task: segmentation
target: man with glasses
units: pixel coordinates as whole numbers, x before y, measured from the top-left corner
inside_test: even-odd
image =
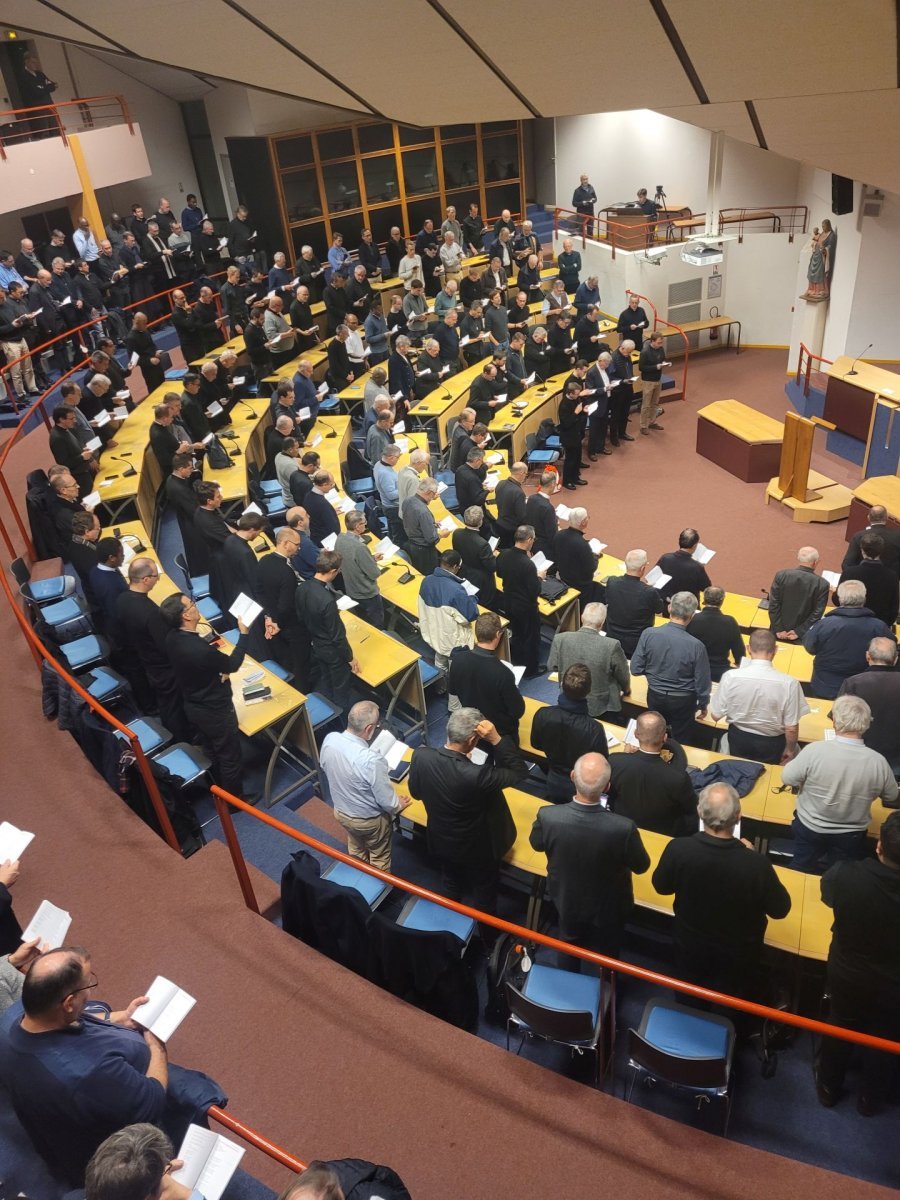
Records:
[[[98,982],[88,951],[78,947],[64,947],[44,953],[31,965],[24,982],[21,1002],[12,1006],[0,1021],[0,1082],[6,1088],[18,1118],[50,1169],[70,1186],[82,1184],[88,1160],[107,1136],[132,1122],[147,1121],[162,1127],[178,1143],[191,1121],[203,1121],[208,1106],[227,1102],[219,1086],[204,1074],[169,1065],[165,1043],[136,1024],[132,1017],[147,997],[136,997],[125,1009],[116,1011],[94,997]]]

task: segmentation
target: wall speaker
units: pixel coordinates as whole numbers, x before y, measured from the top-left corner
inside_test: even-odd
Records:
[[[853,212],[853,181],[843,176],[832,174],[832,212],[837,216]]]

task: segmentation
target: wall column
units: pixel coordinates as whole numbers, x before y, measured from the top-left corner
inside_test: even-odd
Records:
[[[77,134],[67,134],[67,140],[81,186],[81,195],[72,198],[69,203],[69,209],[73,224],[77,228],[78,222],[82,217],[86,218],[98,244],[105,237],[104,224],[91,180],[80,139]]]

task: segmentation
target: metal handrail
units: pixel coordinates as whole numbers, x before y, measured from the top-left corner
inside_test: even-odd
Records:
[[[249,1144],[283,1166],[298,1173],[302,1172],[308,1165],[273,1142],[242,1121],[223,1110],[216,1104],[207,1109],[207,1116],[223,1126]]]
[[[682,400],[686,400],[686,388],[690,349],[689,341],[686,333],[681,327],[665,318],[660,317],[655,305],[649,297],[644,296],[626,288],[626,294],[629,298],[633,296],[646,303],[650,306],[653,313],[653,332],[661,325],[665,326],[670,330],[681,335],[683,341],[684,353],[682,372]]]
[[[718,216],[718,233],[722,234],[726,224],[738,224],[738,243],[743,241],[746,223],[766,219],[773,218],[773,230],[759,230],[759,232],[789,232],[789,242],[793,242],[796,233],[807,233],[809,210],[806,205],[752,205],[720,209]],[[786,230],[781,217],[782,212],[789,214],[789,225]],[[795,219],[798,215],[802,217],[798,228]]]
[[[572,956],[607,971],[626,975],[688,995],[697,1000],[727,1007],[760,1018],[794,1026],[812,1033],[831,1036],[870,1048],[900,1055],[900,1042],[840,1027],[730,995],[681,980],[572,944],[447,898],[426,888],[374,867],[294,828],[215,785],[211,789],[238,881],[246,906],[257,915],[261,914],[230,810],[235,808],[294,840],[411,895],[424,899],[527,942],[533,942],[560,953]]]
[[[125,96],[110,94],[0,111],[0,125],[10,124],[16,127],[0,139],[0,160],[7,160],[6,148],[10,143],[27,141],[37,132],[61,137],[64,145],[69,145],[65,134],[94,128],[98,119],[127,125],[130,135],[135,136],[134,125]],[[77,110],[76,120],[70,120],[67,130],[66,119]],[[40,132],[33,127],[36,122],[43,123]]]
[[[554,237],[581,236],[583,250],[589,237],[599,242],[605,242],[611,248],[611,257],[615,260],[617,247],[622,249],[622,236],[626,230],[630,236],[637,230],[644,230],[648,235],[660,225],[669,225],[673,219],[672,214],[676,210],[664,210],[668,214],[627,225],[600,215],[592,217],[574,210],[556,207],[554,211]],[[680,211],[690,214],[696,222],[705,221],[705,214],[691,214],[689,208]],[[562,221],[566,222],[565,228],[560,227]],[[576,229],[568,228],[571,224],[575,225]]]
[[[811,382],[812,364],[814,360],[822,364],[832,365],[834,361],[819,355],[814,354],[801,341],[798,354],[798,363],[795,378],[796,383],[800,383],[801,373],[804,377],[803,392],[805,398],[809,396]]]

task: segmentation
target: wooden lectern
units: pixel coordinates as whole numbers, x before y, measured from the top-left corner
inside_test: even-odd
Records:
[[[811,456],[816,425],[832,431],[836,426],[818,417],[808,419],[788,410],[785,415],[779,477],[771,480],[766,491],[766,503],[776,500],[792,510],[794,520],[801,522],[831,522],[845,518],[849,514],[852,495],[848,489],[825,476],[810,470]]]

